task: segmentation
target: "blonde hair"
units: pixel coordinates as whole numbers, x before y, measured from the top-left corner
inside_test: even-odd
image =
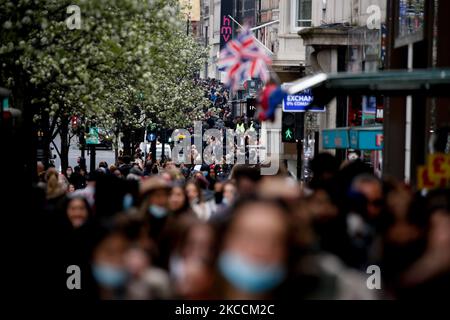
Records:
[[[59,175],[56,169],[54,168],[49,168],[46,173],[45,178],[45,179],[47,183],[46,194],[48,199],[54,198],[64,193],[64,189],[61,185],[61,184],[59,180]]]

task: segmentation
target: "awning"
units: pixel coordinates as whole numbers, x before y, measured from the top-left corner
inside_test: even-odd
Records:
[[[415,96],[419,95],[430,96],[450,96],[450,69],[418,69],[409,71],[407,70],[349,73],[337,73],[331,74],[321,73],[311,76],[299,79],[288,90],[289,94],[294,94],[310,88],[313,93],[314,99],[310,106],[320,106],[329,103],[330,100],[337,96],[360,95],[366,95],[375,96],[379,95],[390,96],[405,96],[410,95]]]
[[[349,127],[345,127],[332,129],[326,129],[322,130],[322,143],[324,149],[347,149],[370,150],[383,150],[383,127],[378,125],[376,126]]]

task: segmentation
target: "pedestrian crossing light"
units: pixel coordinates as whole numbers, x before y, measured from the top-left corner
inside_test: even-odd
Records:
[[[293,135],[293,133],[290,128],[287,128],[285,132],[285,139],[288,140],[292,139]]]
[[[283,112],[282,117],[282,142],[295,142],[295,131],[296,121],[295,114],[290,112]]]

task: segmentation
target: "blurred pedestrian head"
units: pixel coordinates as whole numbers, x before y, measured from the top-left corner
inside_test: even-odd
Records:
[[[166,216],[168,208],[168,202],[170,191],[170,186],[168,182],[158,176],[153,176],[146,179],[141,183],[140,188],[140,193],[142,201],[142,207],[144,212],[148,212],[157,218],[160,217]]]
[[[129,241],[123,231],[114,228],[111,230],[103,231],[97,244],[94,249],[92,259],[92,274],[99,288],[100,298],[105,300],[112,299],[116,299],[120,297],[120,292],[123,292],[128,280],[129,276],[126,268],[124,256],[129,246]]]
[[[73,172],[73,168],[70,166],[68,166],[66,170],[65,175],[67,178],[70,178]]]
[[[169,198],[169,208],[174,214],[186,212],[189,208],[189,200],[185,190],[182,184],[176,184],[176,185],[172,187]]]
[[[166,182],[171,183],[172,181],[172,177],[170,173],[166,171],[162,172],[160,176],[162,176],[160,177],[166,181]]]
[[[188,199],[190,203],[195,202],[203,202],[203,196],[202,191],[197,181],[198,180],[190,180],[185,184],[185,189]]]
[[[168,170],[175,169],[176,169],[176,166],[174,162],[170,160],[166,161],[164,165],[164,169]]]
[[[106,161],[101,161],[99,164],[99,168],[103,168],[108,169],[108,165]]]
[[[237,189],[234,181],[233,180],[229,180],[225,182],[223,186],[223,202],[227,205],[231,205],[233,204],[237,197]]]
[[[260,180],[261,176],[259,167],[255,166],[243,165],[235,165],[232,170],[231,177],[236,183],[237,190],[240,195],[245,195],[254,192],[257,184]]]
[[[215,293],[213,289],[215,273],[216,240],[215,230],[208,224],[193,220],[187,226],[179,240],[179,246],[172,256],[171,261],[170,268],[177,294],[184,299],[212,299]]]
[[[202,172],[196,172],[194,175],[194,180],[198,186],[199,188],[204,190],[208,189],[210,183],[209,182],[206,178]]]
[[[84,197],[80,196],[69,196],[66,201],[65,206],[65,213],[71,224],[74,229],[78,228],[85,224],[88,219],[92,216],[92,212],[90,207],[87,201]]]
[[[290,239],[288,211],[279,202],[272,200],[252,198],[246,198],[238,201],[233,208],[232,217],[224,232],[221,251],[218,262],[219,270],[226,283],[226,298],[239,299],[249,299],[266,298],[284,281],[287,271],[289,237]]]
[[[65,186],[61,183],[59,178],[59,174],[55,168],[49,168],[46,172],[45,179],[47,183],[46,194],[47,192],[47,199],[53,199],[61,196],[66,192],[67,188],[67,186]]]
[[[115,176],[119,178],[122,178],[123,176],[119,169],[114,169],[116,170],[112,171]]]
[[[69,184],[68,191],[68,193],[71,193],[75,191],[75,186],[73,184]]]
[[[128,155],[124,155],[122,158],[123,163],[128,165],[128,163],[129,165],[131,161],[131,157]]]
[[[133,166],[130,170],[130,174],[133,174],[139,177],[143,176],[143,173],[141,169],[137,166]]]
[[[334,177],[337,172],[339,168],[339,164],[338,160],[334,156],[329,153],[320,153],[314,157],[311,161],[311,169],[313,173],[313,178],[311,182],[311,186],[315,187],[314,186],[324,181],[327,181]]]
[[[353,180],[352,185],[352,190],[364,195],[367,201],[367,214],[369,219],[373,219],[378,217],[383,207],[383,190],[381,181],[373,175],[369,174],[363,174],[358,176]]]

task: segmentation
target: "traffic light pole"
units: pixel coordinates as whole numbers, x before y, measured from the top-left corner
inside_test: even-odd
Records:
[[[295,116],[295,137],[297,145],[297,180],[303,180],[304,178],[303,158],[304,150],[304,144],[303,142],[305,137],[304,130],[304,122],[305,114],[306,113],[302,112],[300,113],[296,113]]]
[[[91,145],[90,148],[90,173],[93,173],[95,171],[96,167],[96,150],[94,145]]]
[[[302,139],[297,139],[297,180],[303,180],[303,165],[302,167],[303,162],[302,158],[303,150],[303,144]]]
[[[84,136],[84,129],[82,129],[80,134],[79,137],[79,141],[81,148],[81,158],[85,158],[85,150],[86,144]]]

